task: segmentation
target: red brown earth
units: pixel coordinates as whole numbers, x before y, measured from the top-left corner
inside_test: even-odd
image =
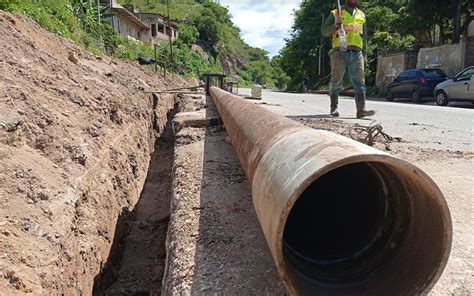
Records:
[[[162,77],[131,62],[126,62],[105,57],[97,57],[76,46],[72,42],[45,31],[26,17],[13,15],[0,11],[0,115],[0,295],[30,293],[48,295],[66,294],[74,295],[91,294],[95,278],[106,263],[115,234],[118,217],[126,216],[136,205],[145,180],[156,137],[162,132],[167,121],[167,112],[175,107],[176,99],[173,95],[151,96],[146,90],[182,87],[187,82],[179,77]]]

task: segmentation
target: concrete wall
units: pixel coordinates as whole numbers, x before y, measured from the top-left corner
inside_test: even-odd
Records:
[[[396,54],[385,56],[379,56],[377,62],[376,85],[380,93],[385,93],[387,87],[402,71],[406,70],[406,53],[399,53],[401,54]]]
[[[437,47],[429,48],[424,48],[420,49],[418,56],[417,68],[436,68],[441,69],[449,76],[453,76],[463,69],[465,64],[465,40],[461,40],[460,44],[449,44]]]
[[[468,27],[468,37],[474,37],[474,21],[471,21],[470,25]],[[474,13],[471,13],[471,16],[474,16]]]
[[[466,40],[466,53],[464,66],[466,67],[470,66],[474,66],[474,36],[470,37],[469,36]]]
[[[169,36],[165,35],[166,34],[160,33],[158,32],[156,36],[152,38],[152,43],[156,44],[160,44],[164,42],[168,42],[169,40]]]
[[[134,24],[129,22],[128,19],[119,14],[113,16],[112,21],[114,29],[119,32],[120,36],[130,38],[141,41],[150,42],[151,38],[151,34],[150,30],[144,30]]]
[[[152,42],[156,42],[158,43],[169,40],[168,34],[171,34],[172,40],[175,40],[179,35],[179,31],[173,27],[169,27],[167,23],[163,17],[158,14],[150,13],[141,13],[141,20],[145,23],[151,28],[154,23],[157,27],[157,35]]]
[[[141,16],[142,21],[146,23],[150,26],[154,23],[159,24],[157,23],[165,24],[165,19],[157,14],[142,13]]]

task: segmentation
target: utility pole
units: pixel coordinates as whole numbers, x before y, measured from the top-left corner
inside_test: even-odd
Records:
[[[101,26],[101,13],[100,4],[100,0],[97,0],[97,14],[99,27],[98,28],[99,42],[107,52],[106,46],[105,48],[105,43],[103,41]]]
[[[115,28],[114,21],[113,6],[113,0],[111,0],[109,1],[110,11],[110,19],[112,28],[116,29]],[[117,27],[117,31],[120,31],[119,27],[118,29]]]
[[[97,4],[98,20],[99,25],[101,22],[101,17],[100,4],[100,0],[97,0]]]
[[[173,53],[172,42],[172,31],[170,17],[170,6],[169,1],[171,0],[167,0],[167,5],[168,23],[169,35],[170,53],[170,60],[172,68],[174,69]]]
[[[323,77],[322,72],[323,54],[323,48],[324,38],[321,33],[320,44],[319,53],[318,74],[318,75],[321,81],[322,75]],[[321,26],[324,25],[325,20],[324,19],[324,15],[321,11]]]

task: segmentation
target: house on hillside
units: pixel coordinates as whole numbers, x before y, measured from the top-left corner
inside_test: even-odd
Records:
[[[100,0],[102,5],[111,7],[112,15],[110,18],[110,21],[113,28],[118,32],[120,36],[135,40],[146,42],[150,42],[151,36],[151,28],[145,23],[140,19],[138,10],[137,14],[123,6],[117,3],[116,0]]]
[[[177,23],[170,22],[170,25],[168,25],[168,19],[160,14],[154,13],[141,13],[141,17],[142,21],[148,25],[151,29],[151,36],[152,42],[159,44],[159,43],[170,40],[169,39],[170,36],[173,41],[179,36],[179,31]]]
[[[178,24],[172,22],[169,23],[167,18],[157,13],[143,13],[136,9],[133,5],[127,4],[121,5],[116,2],[116,0],[100,0],[102,5],[112,7],[112,16],[110,20],[113,27],[122,37],[126,37],[135,40],[157,44],[168,41],[170,36],[173,41],[179,36]]]

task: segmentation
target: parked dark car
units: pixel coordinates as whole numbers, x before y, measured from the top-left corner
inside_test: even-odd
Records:
[[[386,98],[388,101],[392,101],[396,98],[410,98],[417,103],[421,103],[423,97],[428,97],[432,98],[435,87],[440,83],[446,80],[447,78],[446,74],[441,69],[414,69],[412,70],[404,71],[389,85],[386,94]]]

